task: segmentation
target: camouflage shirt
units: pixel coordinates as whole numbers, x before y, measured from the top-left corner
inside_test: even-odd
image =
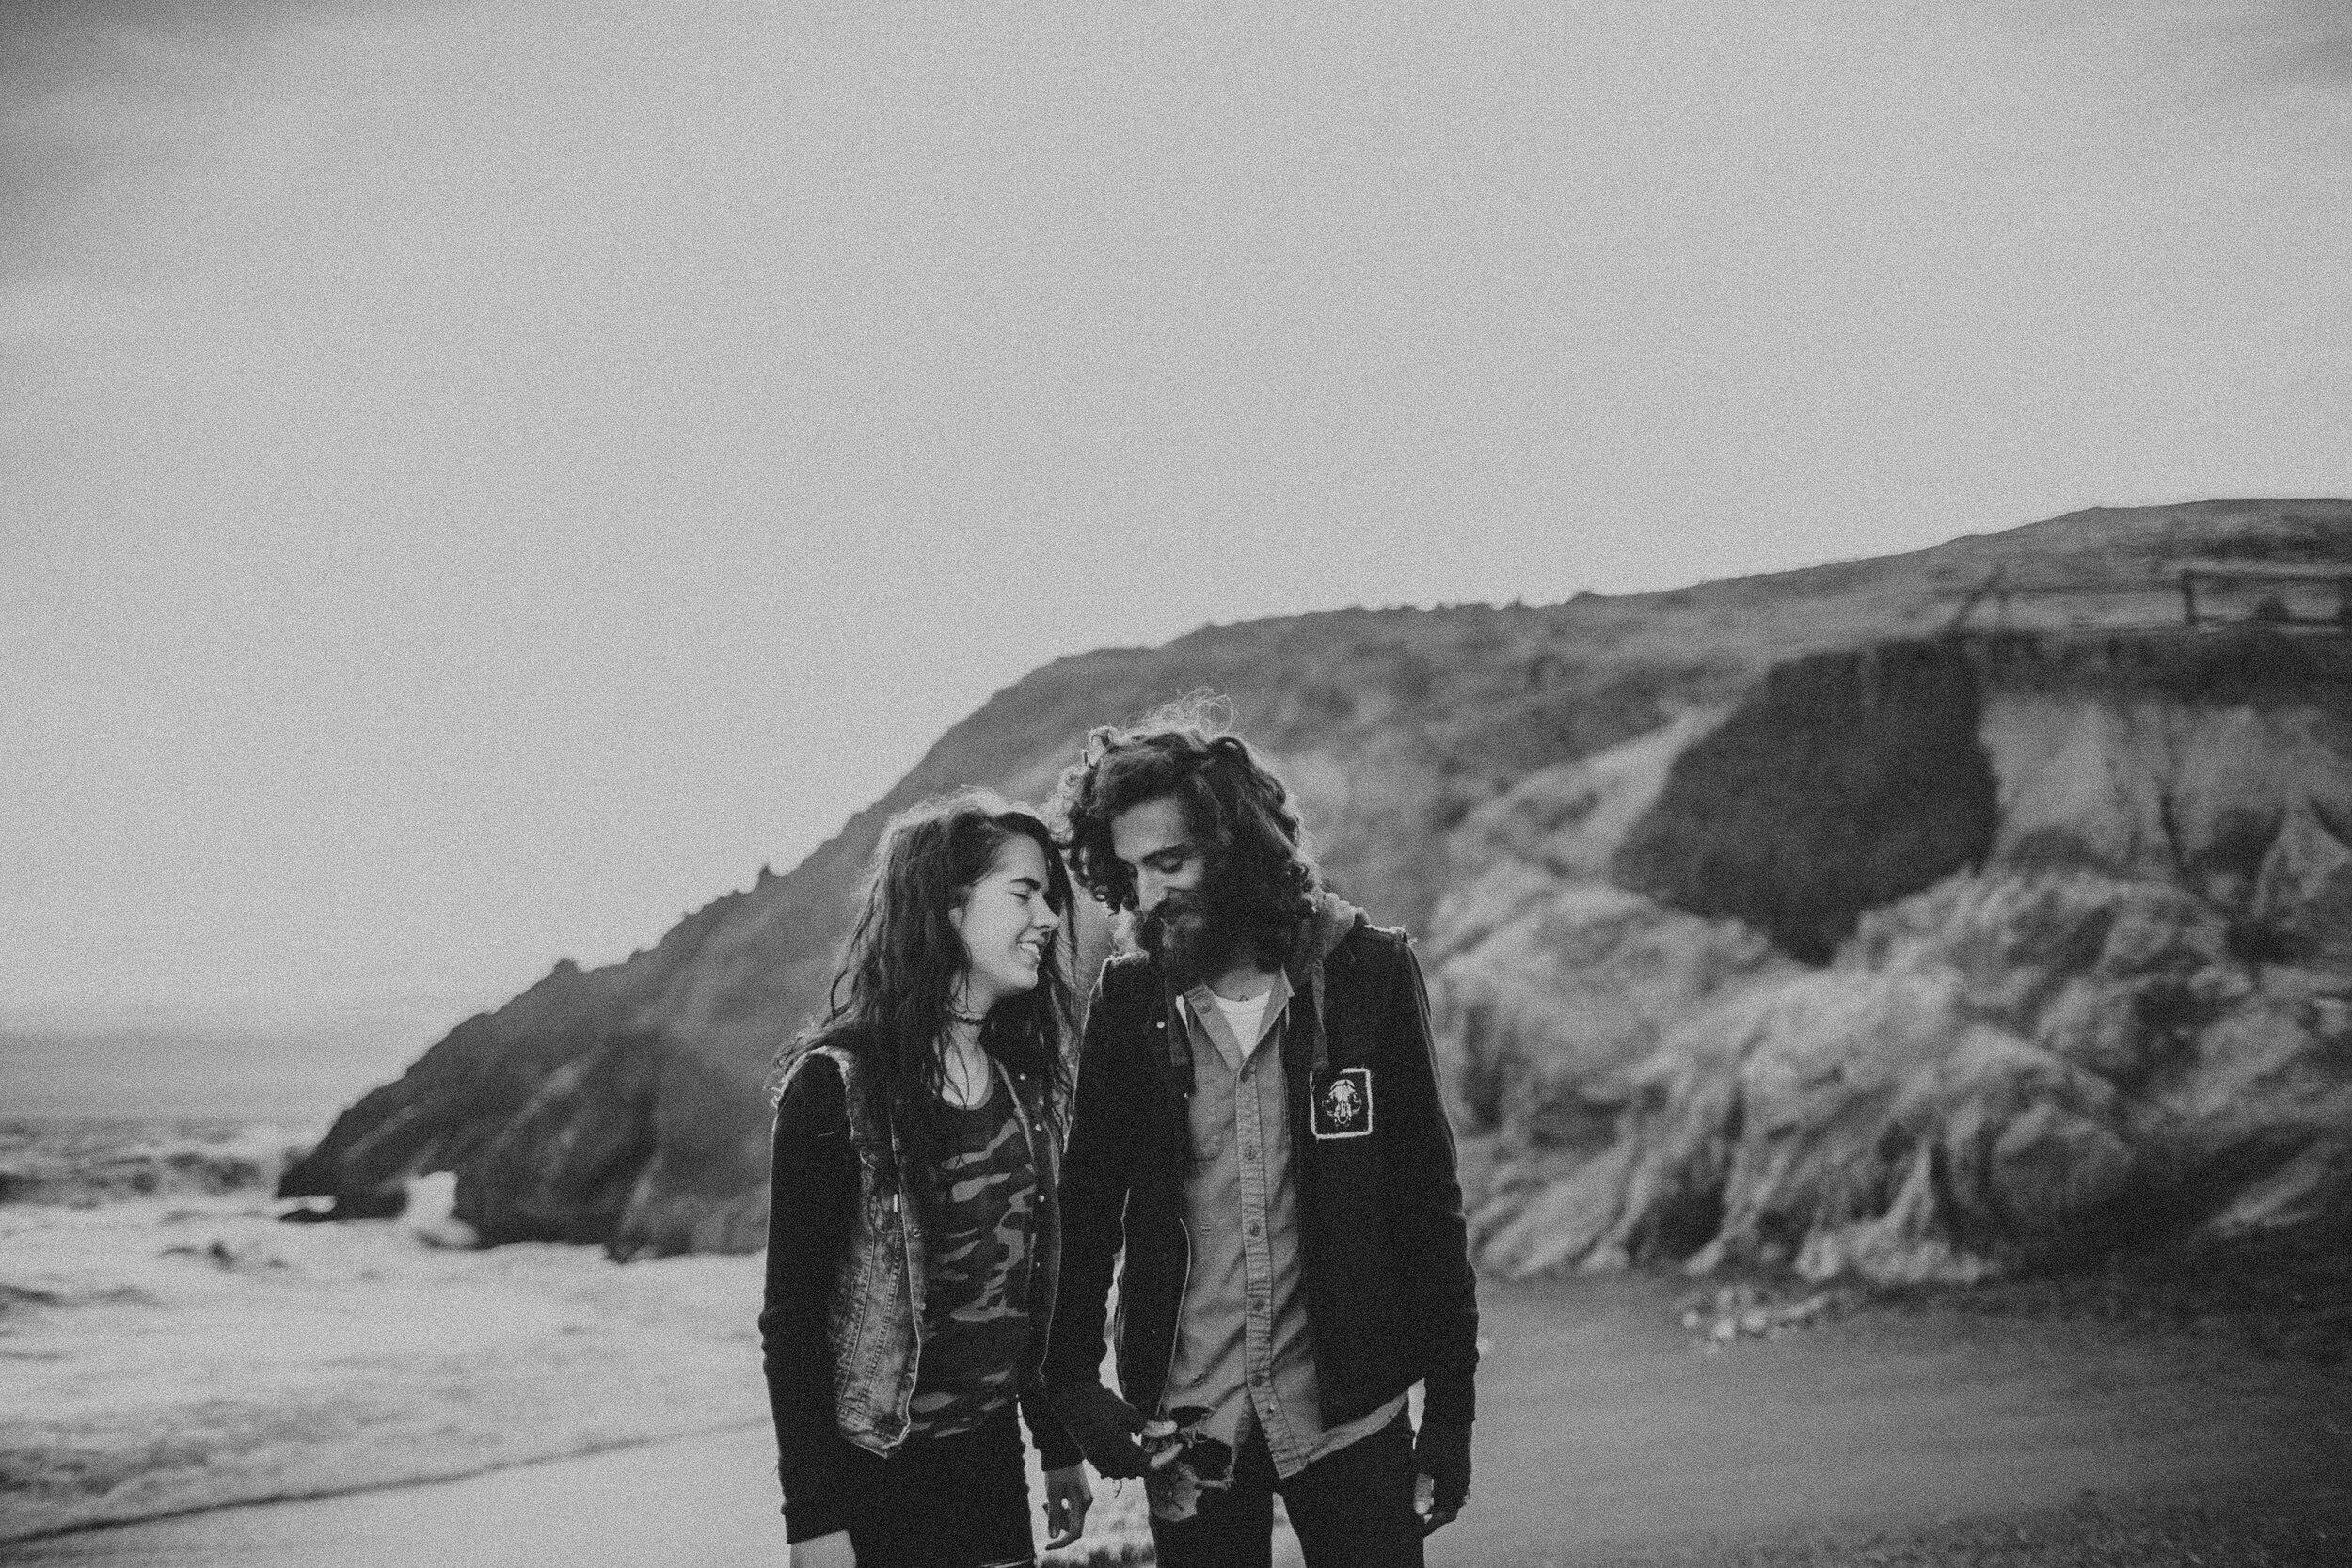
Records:
[[[968,1431],[1014,1398],[1029,1327],[1030,1239],[1036,1216],[1036,1178],[1012,1096],[999,1085],[987,1102],[972,1110],[950,1107],[942,1185],[929,1211],[929,1271],[917,1381],[910,1411],[912,1432],[935,1437]]]

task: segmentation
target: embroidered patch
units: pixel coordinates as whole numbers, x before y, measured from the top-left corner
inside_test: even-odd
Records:
[[[1314,1138],[1322,1140],[1366,1136],[1372,1132],[1374,1109],[1371,1069],[1359,1067],[1334,1070],[1323,1081],[1311,1105],[1311,1128]]]

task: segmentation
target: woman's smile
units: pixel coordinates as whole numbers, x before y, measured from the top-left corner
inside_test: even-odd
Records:
[[[969,889],[962,903],[951,915],[965,950],[962,1006],[971,1012],[982,1013],[1003,996],[1029,990],[1036,986],[1062,917],[1050,901],[1048,870],[1041,848],[1026,836],[1009,839],[988,873]]]

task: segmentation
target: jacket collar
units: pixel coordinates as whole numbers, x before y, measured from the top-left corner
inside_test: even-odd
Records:
[[[1316,909],[1300,937],[1294,960],[1288,968],[1294,990],[1306,998],[1307,1006],[1294,1009],[1294,1026],[1285,1032],[1283,1046],[1286,1068],[1295,1076],[1303,1065],[1313,1082],[1328,1069],[1328,1045],[1325,1026],[1325,974],[1327,960],[1366,917],[1361,910],[1328,891],[1319,894]]]
[[[1323,1025],[1325,964],[1330,956],[1366,918],[1361,909],[1326,890],[1317,894],[1314,909],[1295,941],[1293,956],[1282,970],[1290,989],[1291,1024],[1285,1028],[1281,1049],[1286,1069],[1295,1079],[1302,1068],[1318,1076],[1328,1069],[1328,1047]],[[1158,1000],[1153,1034],[1158,1037],[1154,1056],[1168,1088],[1179,1100],[1189,1097],[1194,1082],[1191,1045],[1176,1007],[1177,994],[1163,964],[1149,958]]]

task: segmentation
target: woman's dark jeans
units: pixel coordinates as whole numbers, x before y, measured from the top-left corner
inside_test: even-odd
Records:
[[[860,1568],[992,1568],[1000,1564],[1030,1565],[1034,1559],[1023,1442],[1014,1405],[1009,1402],[972,1431],[943,1438],[909,1437],[887,1458],[847,1445],[844,1477],[850,1502],[849,1531]]]
[[[1310,1465],[1286,1481],[1279,1479],[1263,1433],[1253,1431],[1237,1457],[1231,1489],[1202,1491],[1195,1516],[1180,1522],[1152,1521],[1160,1568],[1267,1568],[1271,1556],[1272,1495],[1279,1491],[1310,1568],[1423,1568],[1422,1523],[1413,1507],[1412,1428],[1402,1411],[1389,1426]]]

